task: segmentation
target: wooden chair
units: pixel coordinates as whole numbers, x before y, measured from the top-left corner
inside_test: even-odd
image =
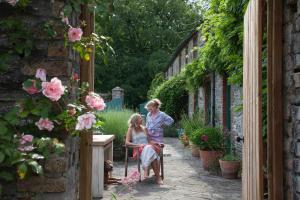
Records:
[[[130,145],[126,145],[125,143],[125,177],[127,177],[128,171],[129,152],[129,148],[130,149],[138,148],[139,147],[134,147]],[[161,145],[161,150],[159,155],[160,157],[160,167],[162,169],[160,169],[162,181],[164,178],[164,172],[163,155],[163,151],[164,145]],[[140,158],[139,152],[137,149],[137,159],[138,171],[140,174],[139,182],[140,180],[141,182],[141,176],[140,161],[141,163]]]

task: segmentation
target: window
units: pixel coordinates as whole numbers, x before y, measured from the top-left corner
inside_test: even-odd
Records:
[[[189,56],[188,52],[189,50],[188,49],[188,45],[185,50],[185,64],[188,64],[188,60]]]
[[[198,34],[194,36],[193,39],[193,59],[196,59],[198,54],[198,50],[197,52],[196,47],[198,46],[197,42],[198,44]]]

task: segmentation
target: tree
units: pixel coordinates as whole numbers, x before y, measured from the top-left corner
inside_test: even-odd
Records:
[[[95,75],[95,89],[102,92],[110,91],[113,87],[118,86],[122,87],[125,91],[125,100],[128,105],[135,106],[146,100],[147,92],[155,74],[162,71],[171,55],[182,40],[193,30],[198,26],[201,19],[201,15],[198,11],[196,5],[186,0],[102,0],[97,8],[96,17],[96,30],[98,34],[105,35],[111,37],[112,41],[111,45],[115,51],[115,55],[112,55],[104,62],[99,59],[96,59],[95,67],[96,71]]]

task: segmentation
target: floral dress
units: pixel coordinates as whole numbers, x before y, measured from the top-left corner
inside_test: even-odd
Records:
[[[150,111],[147,115],[146,122],[146,127],[149,133],[149,138],[151,142],[159,143],[163,143],[163,125],[166,125],[170,126],[174,121],[170,116],[165,113],[161,111],[160,110],[155,118],[152,118]]]
[[[145,146],[144,145],[141,149],[140,147],[141,152],[140,156],[141,162],[142,167],[144,168],[149,167],[152,162],[156,159],[159,160],[159,157],[157,153],[152,147],[152,145],[148,144],[147,136],[144,131],[142,131],[136,132],[133,128],[132,133],[132,143],[137,144],[144,144]]]

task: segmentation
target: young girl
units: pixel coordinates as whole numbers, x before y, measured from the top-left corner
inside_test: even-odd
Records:
[[[142,125],[142,118],[140,114],[133,114],[130,118],[128,122],[129,126],[126,136],[126,145],[129,145],[134,147],[138,147],[138,149],[141,153],[140,154],[141,164],[144,170],[144,178],[148,178],[149,174],[148,175],[149,167],[151,165],[155,174],[156,178],[156,182],[159,184],[163,184],[159,171],[159,149],[149,143],[148,142],[147,132],[146,130]]]

